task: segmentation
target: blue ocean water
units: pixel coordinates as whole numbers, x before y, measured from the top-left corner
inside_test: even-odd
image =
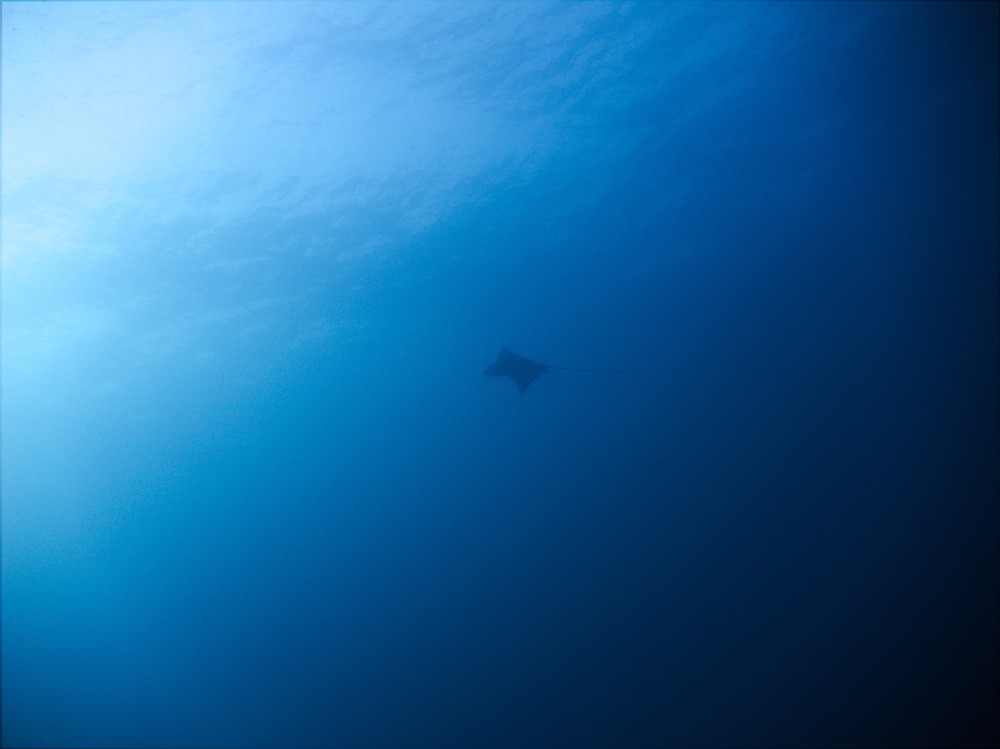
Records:
[[[1000,742],[998,475],[998,3],[448,2],[3,3],[3,745],[13,747],[994,747]],[[520,393],[512,380],[481,374],[503,348],[555,367],[638,370],[631,373],[549,371]]]

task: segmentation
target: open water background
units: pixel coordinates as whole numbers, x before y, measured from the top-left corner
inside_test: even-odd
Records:
[[[659,2],[3,3],[3,745],[15,747],[762,747],[997,746],[998,740],[998,3],[673,3]],[[502,346],[554,366],[645,370],[640,374],[548,373],[520,396],[511,381],[481,376]]]

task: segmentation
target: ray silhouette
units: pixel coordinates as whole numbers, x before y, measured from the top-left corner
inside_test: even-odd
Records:
[[[523,394],[530,385],[541,375],[553,370],[605,373],[636,373],[641,370],[597,369],[588,369],[552,366],[540,363],[518,355],[503,346],[495,362],[484,370],[483,374],[490,376],[503,376],[511,378]]]

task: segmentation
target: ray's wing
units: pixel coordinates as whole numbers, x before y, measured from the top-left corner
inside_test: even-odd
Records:
[[[522,368],[509,374],[519,388],[520,392],[523,394],[527,388],[541,373],[540,370],[534,369]]]

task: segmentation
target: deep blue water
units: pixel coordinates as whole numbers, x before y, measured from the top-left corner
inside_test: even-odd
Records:
[[[179,3],[3,3],[3,745],[15,747],[862,747],[997,746],[1000,690],[998,495],[998,3]],[[502,346],[554,367],[641,370],[637,373],[549,372],[520,394],[512,381],[481,375]]]

